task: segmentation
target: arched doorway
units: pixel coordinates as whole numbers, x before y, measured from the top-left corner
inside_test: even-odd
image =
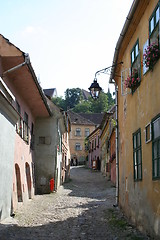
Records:
[[[22,202],[23,200],[22,195],[21,180],[20,169],[18,165],[19,164],[15,164],[16,179],[17,185],[17,196],[18,202]]]
[[[28,196],[30,200],[31,198],[31,181],[30,168],[29,164],[26,162],[25,167],[26,172],[26,176],[28,191]]]

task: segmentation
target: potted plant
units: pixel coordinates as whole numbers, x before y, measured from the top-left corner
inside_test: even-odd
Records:
[[[145,50],[145,52],[143,56],[144,56],[144,62],[146,66],[147,67],[152,70],[153,70],[154,64],[156,63],[160,56],[160,52],[158,44],[154,42],[155,43],[150,44]]]
[[[125,88],[129,88],[133,90],[131,91],[133,91],[138,87],[140,82],[140,78],[139,78],[137,69],[134,69],[132,72],[132,74],[128,76],[124,83],[125,84]]]

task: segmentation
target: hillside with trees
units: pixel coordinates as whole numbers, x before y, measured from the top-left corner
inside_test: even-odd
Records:
[[[114,104],[114,100],[109,90],[107,93],[101,92],[99,98],[96,100],[92,99],[90,95],[87,99],[88,100],[84,99],[81,88],[75,88],[69,89],[68,87],[65,92],[65,97],[64,99],[61,97],[52,98],[53,103],[57,105],[59,107],[66,111],[66,110],[73,109],[71,110],[77,113],[99,113],[108,111]]]

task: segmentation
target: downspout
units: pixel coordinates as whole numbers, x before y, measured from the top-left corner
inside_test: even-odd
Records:
[[[25,56],[25,61],[22,63],[4,72],[3,73],[2,75],[5,75],[7,73],[9,73],[25,65],[25,64],[29,64],[30,61],[29,54],[26,53]]]
[[[115,138],[116,142],[116,205],[114,206],[118,206],[119,200],[119,157],[118,152],[119,154],[118,147],[118,87],[116,83],[115,84],[115,93],[116,109],[116,140]]]
[[[54,178],[55,184],[55,189],[53,190],[57,191],[58,181],[58,173],[57,168],[58,170],[57,165],[58,160],[57,162],[58,154],[57,148],[58,144],[58,133],[59,135],[58,130],[58,118],[56,121],[56,129],[57,127],[56,132],[56,139],[55,154],[55,174]]]
[[[114,82],[115,88],[115,106],[116,108],[115,113],[116,117],[115,115],[116,121],[116,134],[115,138],[116,144],[116,203],[112,205],[115,207],[118,207],[119,199],[119,155],[118,140],[119,140],[118,137],[118,87],[115,81],[113,79],[112,82],[109,82],[113,84]]]
[[[116,110],[116,147],[116,204],[113,206],[117,207],[119,203],[119,156],[118,141],[119,137],[118,130],[118,87],[115,81],[114,82],[115,71],[116,67],[114,66],[116,63],[117,62],[120,49],[122,43],[125,35],[127,31],[133,17],[137,7],[139,3],[139,0],[134,0],[132,4],[131,8],[127,17],[125,23],[123,27],[116,45],[115,51],[112,64],[113,65],[110,76],[109,83],[114,83],[115,85],[115,92]]]

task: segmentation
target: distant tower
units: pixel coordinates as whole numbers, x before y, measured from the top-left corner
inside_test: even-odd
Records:
[[[110,88],[108,84],[108,92],[110,95]]]

